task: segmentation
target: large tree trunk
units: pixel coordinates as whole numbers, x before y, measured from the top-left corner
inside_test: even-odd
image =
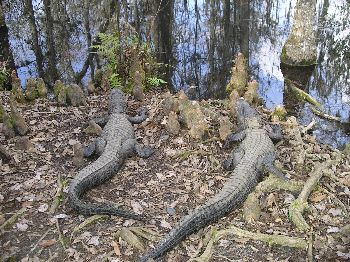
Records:
[[[46,38],[48,53],[47,55],[48,59],[48,67],[49,79],[51,83],[54,83],[54,81],[59,79],[59,74],[57,68],[57,58],[55,46],[54,34],[53,19],[51,11],[51,0],[43,0],[45,14],[46,16],[45,22],[46,20]]]
[[[38,73],[38,75],[42,78],[46,80],[44,71],[43,66],[43,56],[42,51],[40,47],[39,40],[39,35],[36,24],[35,19],[34,11],[32,3],[32,0],[25,0],[25,6],[24,4],[25,12],[28,16],[28,20],[31,32],[32,38],[31,36],[32,42],[32,47],[35,55],[36,61],[36,66]]]
[[[249,39],[250,25],[249,27],[250,21],[250,1],[248,0],[240,0],[238,4],[239,12],[239,17],[240,37],[239,35],[240,40],[240,44],[241,52],[243,53],[249,64]]]
[[[10,47],[8,31],[8,28],[5,21],[5,17],[4,10],[2,6],[2,0],[0,0],[0,62],[7,61],[7,69],[10,71],[15,70],[15,65],[12,52]],[[7,89],[10,88],[10,81],[9,81],[3,86]]]

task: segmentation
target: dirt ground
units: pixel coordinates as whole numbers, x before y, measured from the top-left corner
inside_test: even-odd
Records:
[[[70,181],[81,168],[73,165],[73,145],[78,142],[86,145],[95,138],[83,132],[90,119],[107,112],[107,95],[89,96],[87,106],[75,107],[58,107],[55,102],[43,99],[31,104],[22,104],[19,108],[30,127],[28,136],[33,146],[29,151],[17,150],[15,145],[19,137],[7,140],[0,133],[0,143],[6,147],[13,158],[10,163],[2,163],[0,167],[0,226],[22,208],[23,213],[0,233],[0,261],[136,261],[143,252],[137,248],[148,250],[164,237],[184,214],[203,203],[211,196],[218,192],[231,173],[222,169],[221,162],[230,154],[230,149],[224,149],[219,137],[217,121],[207,118],[210,128],[208,139],[199,141],[190,138],[186,128],[182,128],[179,135],[170,136],[165,129],[166,116],[163,109],[164,92],[151,91],[143,103],[150,109],[150,118],[145,122],[134,127],[138,141],[155,147],[155,154],[148,159],[141,159],[135,156],[128,159],[112,180],[88,192],[88,197],[96,201],[108,201],[119,204],[124,208],[147,215],[150,219],[146,223],[114,217],[104,219],[73,232],[86,218],[72,211],[67,202],[66,193]],[[339,165],[331,167],[332,173],[324,176],[309,198],[309,210],[303,215],[312,228],[312,255],[315,261],[348,261],[350,257],[350,233],[343,231],[344,226],[349,225],[350,183],[350,157],[345,155]],[[189,237],[165,256],[164,261],[186,261],[203,253],[203,237],[213,227],[223,229],[232,224],[240,228],[254,232],[285,235],[309,239],[309,235],[298,230],[288,218],[288,208],[297,195],[284,191],[258,194],[262,213],[257,222],[247,224],[242,215],[242,208],[235,210],[217,222]],[[302,153],[300,149],[300,142],[284,129],[284,138],[276,145],[278,156],[277,161],[286,175],[293,180],[306,181],[312,169],[334,155],[336,151],[325,145],[318,145],[313,136],[306,134],[302,136]],[[269,246],[265,243],[231,235],[220,239],[210,261],[305,261],[308,251],[278,246]],[[156,238],[149,241],[143,240],[143,246],[134,247],[118,234],[122,228],[145,227],[156,234]],[[229,114],[222,104],[210,101],[211,109],[224,116]],[[134,114],[140,103],[129,99],[129,113]],[[8,106],[8,96],[4,93],[0,97],[4,104]],[[59,176],[63,184],[63,198],[59,193]],[[50,213],[53,204],[57,200],[61,201],[55,211]],[[297,165],[301,153],[305,157],[302,167]],[[83,165],[87,165],[94,160],[89,159]]]

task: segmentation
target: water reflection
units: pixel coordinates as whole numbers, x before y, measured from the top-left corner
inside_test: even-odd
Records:
[[[318,53],[318,64],[315,69],[313,74],[310,78],[308,86],[309,93],[319,101],[321,102],[325,111],[330,114],[338,116],[345,122],[349,122],[350,118],[350,74],[349,70],[350,62],[350,24],[347,22],[350,21],[350,3],[345,0],[318,0],[318,7],[319,24],[318,33],[318,43],[317,47]],[[319,126],[315,133],[320,141],[330,144],[336,147],[341,147],[350,140],[350,131],[348,125],[337,125],[328,121],[316,118]],[[302,123],[307,123],[314,117],[306,105],[300,113]]]
[[[224,97],[225,87],[229,78],[233,57],[239,52],[243,52],[248,58],[251,75],[258,81],[260,94],[269,108],[284,103],[284,77],[280,68],[280,57],[282,48],[290,33],[297,0],[259,0],[241,1],[219,0],[157,0],[153,1],[123,1],[117,7],[115,26],[119,31],[122,24],[128,24],[134,26],[141,39],[152,41],[159,58],[170,65],[168,73],[169,81],[175,89],[192,90],[193,98]],[[318,0],[316,19],[318,23],[318,63],[311,77],[303,73],[307,91],[321,102],[326,112],[340,116],[344,121],[349,119],[350,82],[349,77],[350,30],[349,3],[345,0]],[[65,48],[67,41],[63,35],[57,42],[59,55],[61,77],[67,80],[71,79],[69,71],[79,72],[87,55],[86,29],[82,27],[82,19],[73,14],[83,14],[84,8],[73,0],[70,7],[77,11],[69,13],[71,37],[69,41],[70,49]],[[36,75],[35,57],[29,44],[30,40],[25,32],[28,28],[23,17],[16,17],[17,12],[13,12],[10,19],[11,43],[16,59],[17,65],[25,65],[17,69],[23,84],[30,75]],[[318,120],[319,126],[315,134],[323,141],[338,147],[350,139],[341,128],[326,121]],[[111,9],[105,8],[105,3],[96,4],[92,3],[89,17],[92,36],[97,33],[104,17],[112,14]],[[307,124],[313,116],[305,105],[301,107],[300,118],[302,123]],[[89,77],[89,71],[85,76],[86,81]],[[38,17],[41,9],[36,10]],[[300,77],[297,72],[294,76]],[[93,15],[99,13],[103,15]]]

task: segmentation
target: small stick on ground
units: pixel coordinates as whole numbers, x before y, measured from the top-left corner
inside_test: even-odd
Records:
[[[315,169],[310,175],[297,199],[292,202],[289,208],[289,216],[290,220],[294,223],[299,230],[306,231],[310,229],[310,227],[305,220],[302,215],[307,207],[308,209],[308,204],[307,200],[310,194],[316,186],[323,175],[324,171],[328,169],[331,165],[336,164],[341,160],[340,156],[335,160],[329,160],[323,163],[318,165]]]
[[[6,228],[12,226],[16,221],[16,220],[24,214],[26,210],[25,206],[24,208],[23,208],[18,211],[6,221],[0,226],[0,232],[1,232]]]
[[[28,256],[36,249],[39,244],[47,235],[51,230],[52,229],[48,229],[40,238],[31,250],[29,251]]]
[[[59,222],[57,218],[56,221],[56,226],[59,237],[59,240],[63,248],[65,249],[67,248],[67,244],[66,243],[65,238],[60,229]]]
[[[312,228],[309,235],[308,244],[307,260],[309,262],[313,262],[313,232]]]
[[[49,210],[49,214],[54,214],[56,210],[60,204],[62,200],[63,194],[63,182],[61,176],[62,175],[58,175],[57,181],[58,187],[52,204]]]
[[[81,230],[87,226],[98,222],[99,221],[104,220],[109,218],[109,215],[94,215],[88,218],[80,224],[73,229],[71,236],[71,238],[77,233],[81,231]]]

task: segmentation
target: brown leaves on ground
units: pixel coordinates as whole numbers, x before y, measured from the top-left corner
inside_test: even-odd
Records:
[[[171,111],[178,112],[178,105],[169,94],[154,93],[147,93],[144,102],[129,100],[129,113],[134,114],[141,105],[148,105],[151,116],[143,123],[135,126],[135,136],[139,142],[155,147],[156,152],[150,159],[141,159],[135,156],[128,159],[113,179],[90,191],[87,197],[97,201],[111,202],[123,208],[147,215],[149,220],[145,223],[114,217],[83,224],[87,220],[72,211],[67,203],[66,194],[68,183],[81,167],[75,167],[73,163],[74,155],[73,148],[76,143],[86,145],[95,138],[83,132],[90,120],[106,112],[107,95],[88,96],[86,106],[72,107],[62,107],[45,99],[37,99],[35,104],[18,105],[18,109],[30,127],[27,136],[33,147],[26,151],[17,149],[18,137],[6,139],[0,134],[0,142],[11,157],[7,163],[2,160],[0,167],[0,224],[4,223],[25,206],[26,211],[16,218],[0,237],[0,248],[3,261],[11,257],[24,261],[34,258],[42,260],[67,261],[136,261],[141,252],[129,241],[115,234],[123,229],[136,236],[146,250],[157,243],[183,216],[219,191],[231,173],[222,170],[221,163],[231,150],[222,149],[219,130],[219,119],[227,120],[228,110],[223,102],[209,101],[205,104],[212,113],[204,115],[208,127],[209,139],[205,141],[192,140],[186,128],[180,129],[178,135],[170,136],[162,123]],[[349,255],[347,248],[350,242],[346,226],[349,222],[348,211],[350,157],[334,168],[333,173],[323,177],[309,199],[310,207],[304,218],[313,226],[314,238],[314,257],[321,261],[346,260]],[[259,194],[261,210],[260,217],[250,225],[244,221],[241,209],[237,209],[214,224],[221,229],[232,224],[251,231],[269,234],[275,233],[298,237],[306,237],[303,233],[297,231],[288,218],[288,207],[296,196],[286,191]],[[286,175],[298,181],[306,181],[308,174],[316,161],[321,162],[329,159],[334,151],[327,146],[317,144],[313,136],[298,133],[294,126],[294,133],[285,129],[284,140],[277,145],[278,164]],[[287,248],[270,248],[260,242],[236,239],[228,237],[219,241],[215,249],[212,261],[222,261],[244,259],[254,261],[278,261],[307,256],[305,252]],[[189,257],[198,255],[208,228],[206,228],[188,238],[167,255],[166,261],[186,261]],[[8,95],[1,94],[0,100],[9,109]],[[299,164],[300,150],[304,148],[303,165]],[[49,213],[54,202],[55,209],[54,214]],[[94,160],[86,160],[85,166]],[[295,166],[302,166],[297,172]]]

